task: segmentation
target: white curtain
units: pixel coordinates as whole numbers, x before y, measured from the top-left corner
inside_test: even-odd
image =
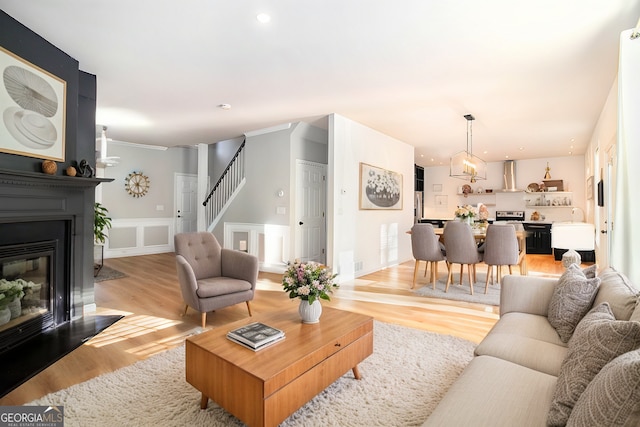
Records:
[[[638,165],[640,158],[640,38],[630,40],[631,30],[622,32],[620,40],[620,52],[618,76],[618,122],[617,145],[617,166],[613,228],[611,237],[612,241],[610,265],[627,275],[633,283],[640,285],[640,231],[640,169]]]

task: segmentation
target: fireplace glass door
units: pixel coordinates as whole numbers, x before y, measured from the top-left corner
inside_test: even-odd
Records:
[[[45,329],[53,323],[52,274],[55,243],[42,242],[33,244],[8,246],[0,247],[0,334],[1,348],[11,344],[12,336],[16,338],[31,329],[38,331]],[[18,333],[11,334],[11,330]]]

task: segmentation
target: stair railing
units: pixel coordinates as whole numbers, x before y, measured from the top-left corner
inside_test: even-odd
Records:
[[[204,201],[205,211],[207,224],[212,224],[217,217],[224,208],[233,194],[245,177],[245,171],[244,150],[246,138],[242,143],[216,183],[213,187]]]

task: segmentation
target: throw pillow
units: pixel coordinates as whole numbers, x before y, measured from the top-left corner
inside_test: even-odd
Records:
[[[571,337],[576,326],[591,308],[601,280],[597,277],[587,278],[579,266],[572,264],[567,269],[560,278],[554,290],[548,309],[548,321],[556,330],[562,342],[567,343]]]
[[[597,426],[601,425],[616,426],[640,426],[640,350],[635,350],[622,355],[605,365],[602,369],[589,384],[576,403],[568,420],[567,426]]]
[[[592,309],[577,326],[574,334],[569,342],[567,354],[561,365],[547,421],[549,426],[564,426],[567,422],[574,406],[590,382],[605,365],[620,355],[640,347],[640,323],[629,321],[617,321],[611,311],[609,304],[605,302]]]

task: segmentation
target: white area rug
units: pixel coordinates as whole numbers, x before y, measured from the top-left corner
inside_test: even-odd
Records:
[[[472,357],[475,344],[455,337],[377,322],[374,325],[374,353],[359,365],[362,380],[355,380],[350,371],[288,418],[281,426],[416,426],[423,423]],[[65,426],[242,426],[241,422],[210,401],[207,410],[199,410],[200,393],[185,381],[184,364],[184,347],[182,346],[113,372],[46,396],[30,403],[30,405],[64,405]]]

